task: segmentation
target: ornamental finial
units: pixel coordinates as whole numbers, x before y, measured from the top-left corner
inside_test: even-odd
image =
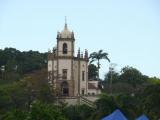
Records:
[[[67,17],[65,15],[65,29],[67,29]]]

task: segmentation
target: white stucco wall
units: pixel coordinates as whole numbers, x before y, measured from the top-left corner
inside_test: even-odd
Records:
[[[87,75],[86,77],[87,73],[87,70],[88,72],[87,67],[86,61],[80,61],[80,94],[82,94],[82,90],[86,91],[85,92],[86,95],[87,93],[87,85],[88,87],[87,82]],[[84,80],[82,80],[82,71],[84,71],[85,75],[84,76]]]
[[[90,95],[89,94],[91,95],[95,94],[94,95],[98,94],[98,91],[95,89],[88,89],[88,93],[86,94]]]
[[[52,61],[50,59],[48,62],[48,71],[52,71]]]
[[[67,69],[67,80],[71,80],[71,61],[72,63],[71,59],[59,59],[59,74],[62,75],[62,71],[63,69]]]
[[[75,89],[74,92],[75,90],[75,95],[78,95],[78,61],[74,61],[73,63],[73,67],[74,77],[74,81]]]
[[[75,92],[77,96],[78,92],[78,75],[80,75],[80,94],[82,94],[82,90],[84,90],[84,94],[87,94],[88,86],[88,78],[87,80],[88,74],[88,65],[86,61],[81,60],[80,62],[80,66],[77,64],[79,64],[77,59],[75,62],[74,60],[74,73],[75,87]],[[82,71],[86,72],[85,73],[84,78],[84,82],[82,79]],[[78,73],[79,71],[80,68],[80,73]]]
[[[54,61],[50,60],[48,61],[48,71],[51,71],[54,70],[54,71],[57,70],[57,61],[56,60],[53,60]],[[52,64],[54,64],[52,65]],[[54,66],[53,66],[54,65]],[[53,67],[53,68],[52,68]]]

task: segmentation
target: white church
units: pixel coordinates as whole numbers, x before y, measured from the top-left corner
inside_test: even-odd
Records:
[[[98,81],[90,80],[88,80],[88,60],[89,62],[88,56],[88,52],[89,51],[85,50],[83,55],[79,48],[77,55],[75,57],[75,41],[74,32],[72,32],[68,29],[67,24],[66,22],[64,28],[61,32],[58,32],[57,35],[57,42],[56,47],[53,48],[53,50],[48,52],[48,74],[49,82],[52,86],[55,91],[56,91],[56,95],[59,97],[67,97],[86,96],[93,96],[99,94],[100,94],[100,90],[98,87]]]

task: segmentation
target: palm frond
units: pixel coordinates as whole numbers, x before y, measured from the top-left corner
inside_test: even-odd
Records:
[[[104,59],[108,60],[108,62],[110,62],[110,58],[109,60],[108,56],[104,56]]]
[[[90,64],[94,62],[95,60],[96,59],[92,59],[89,63]]]
[[[90,63],[91,63],[97,60],[99,61],[101,59],[107,59],[110,63],[110,59],[108,57],[108,53],[107,52],[103,52],[103,50],[98,50],[100,51],[91,53],[89,59],[91,59]]]

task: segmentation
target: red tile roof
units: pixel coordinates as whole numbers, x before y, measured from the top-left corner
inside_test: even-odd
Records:
[[[88,83],[88,89],[97,89],[97,88],[94,84],[90,83]]]

